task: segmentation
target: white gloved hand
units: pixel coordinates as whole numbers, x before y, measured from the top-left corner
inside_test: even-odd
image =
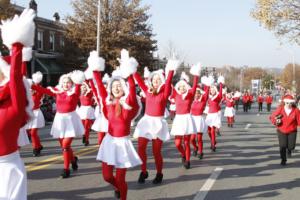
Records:
[[[74,70],[71,74],[71,78],[74,83],[77,84],[82,84],[85,80],[85,76],[83,72],[78,70]]]
[[[20,43],[27,47],[33,46],[34,42],[35,28],[34,20],[35,16],[35,11],[31,9],[25,9],[20,16],[16,15],[15,14],[14,18],[2,21],[2,25],[0,25],[0,26],[3,42],[9,49],[15,43]]]
[[[196,65],[192,65],[191,70],[190,68],[190,73],[195,76],[200,76],[201,70],[201,66],[202,68],[201,63],[197,63]]]
[[[219,76],[218,79],[218,81],[216,82],[224,84],[225,82],[225,78],[223,76]]]
[[[92,51],[91,53],[90,51],[90,55],[87,62],[88,62],[88,66],[90,71],[104,71],[105,69],[105,60],[101,57],[99,57],[97,51]]]
[[[43,74],[39,71],[35,72],[37,73],[32,74],[32,80],[35,84],[39,84],[42,80],[43,78]]]
[[[131,57],[129,57],[129,52],[127,50],[123,49],[122,48],[121,54],[121,58],[119,59],[118,60],[120,64],[120,68],[121,72],[123,78],[127,78],[129,76],[133,74],[137,71],[138,63],[135,58]]]

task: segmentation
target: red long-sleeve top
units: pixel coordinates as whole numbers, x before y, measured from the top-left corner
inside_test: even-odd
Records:
[[[199,100],[194,100],[191,106],[191,114],[195,116],[200,116],[204,113],[203,112],[205,109],[209,94],[209,88],[211,87],[205,86],[205,93],[201,96]]]
[[[272,124],[276,125],[276,116],[281,114],[282,116],[282,123],[279,127],[278,125],[277,128],[282,134],[287,134],[292,133],[297,131],[297,126],[299,126],[300,124],[300,111],[296,108],[293,107],[291,112],[288,116],[286,113],[283,105],[281,105],[271,114],[270,119],[272,123]]]
[[[84,95],[81,95],[80,98],[80,102],[82,106],[92,106],[94,102],[93,99],[93,93],[94,92],[90,91],[88,92]]]
[[[34,110],[39,109],[42,103],[42,101],[44,94],[40,92],[36,91],[32,92],[32,100],[34,104],[33,109]]]
[[[160,117],[164,116],[165,109],[167,104],[168,98],[170,96],[171,90],[171,83],[174,72],[175,71],[169,71],[166,82],[165,83],[160,89],[157,94],[152,94],[154,93],[149,92],[148,88],[145,83],[141,76],[137,73],[134,74],[134,77],[138,84],[145,94],[146,96],[145,114],[150,115],[148,116]]]
[[[43,94],[51,96],[56,98],[56,102],[57,110],[58,113],[67,113],[75,111],[77,106],[77,102],[79,101],[80,91],[80,84],[77,84],[76,83],[74,92],[72,94],[68,94],[68,92],[64,91],[59,91],[54,88],[53,89],[45,88],[39,85],[33,84],[32,87],[32,89],[37,91]]]
[[[222,100],[222,91],[223,85],[224,84],[220,83],[219,93],[215,96],[211,98],[210,96],[208,100],[208,104],[209,110],[208,108],[208,113],[215,113],[220,111],[221,110],[220,103]]]
[[[12,51],[10,71],[10,78],[9,82],[2,86],[0,86],[0,149],[0,156],[7,155],[14,152],[18,150],[18,146],[17,141],[19,133],[19,129],[25,125],[27,117],[25,110],[26,104],[27,104],[25,88],[23,83],[23,79],[21,71],[22,59],[22,51],[23,45],[19,43],[15,43],[12,47]]]
[[[138,112],[139,106],[137,102],[135,86],[134,80],[132,75],[129,76],[127,80],[128,80],[129,86],[129,94],[125,100],[126,104],[130,106],[131,108],[132,109],[127,109],[122,106],[121,107],[121,111],[120,115],[116,116],[116,104],[114,103],[108,104],[106,100],[106,99],[108,95],[106,89],[103,84],[102,81],[101,73],[99,72],[94,71],[93,73],[97,84],[98,86],[98,91],[101,97],[101,99],[103,106],[103,111],[104,115],[108,121],[108,132],[111,136],[116,137],[121,137],[128,136],[130,133],[130,127],[132,119],[136,116],[137,112]]]
[[[225,98],[223,102],[225,103],[225,106],[231,108],[229,107],[234,107],[235,103],[234,99],[232,98],[230,99],[226,97]]]
[[[257,102],[259,103],[263,103],[264,99],[263,96],[259,95],[257,98]]]
[[[195,94],[199,77],[194,75],[193,84],[192,88],[187,91],[187,94],[180,94],[175,90],[173,90],[175,97],[176,110],[176,114],[189,114],[191,110],[191,106],[194,99]],[[183,96],[186,95],[185,97]]]
[[[273,99],[272,96],[268,96],[265,98],[265,102],[268,104],[272,104]]]
[[[250,103],[252,103],[254,99],[253,95],[249,95],[249,99]]]
[[[243,103],[248,103],[250,100],[250,96],[248,95],[243,95],[242,99]]]

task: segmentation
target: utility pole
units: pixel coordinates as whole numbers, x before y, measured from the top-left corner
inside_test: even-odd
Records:
[[[98,12],[97,27],[97,51],[99,57],[100,55],[100,29],[101,21],[100,23],[101,17],[101,0],[98,0]]]

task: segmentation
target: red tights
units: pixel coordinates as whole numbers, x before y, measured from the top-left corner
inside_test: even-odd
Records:
[[[208,134],[210,138],[211,142],[211,147],[215,147],[216,145],[216,127],[212,126],[214,127],[208,127]]]
[[[175,146],[176,146],[178,150],[181,154],[182,157],[185,157],[186,161],[190,161],[190,145],[191,135],[186,135],[182,136],[175,136]],[[182,145],[182,144],[182,140],[184,140],[184,149]]]
[[[73,156],[73,151],[71,147],[71,145],[73,138],[60,138],[59,141],[63,152],[64,164],[64,169],[69,170],[69,166],[72,161],[75,161],[74,154]]]
[[[103,139],[106,133],[104,132],[97,132],[98,136],[98,145],[101,145]]]
[[[82,121],[85,131],[84,134],[84,136],[87,142],[89,139],[90,131],[91,125],[92,127],[93,120],[87,119],[83,120]]]
[[[108,165],[104,162],[102,162],[102,174],[105,181],[113,185],[115,189],[115,190],[120,191],[120,195],[121,195],[120,199],[122,200],[126,200],[127,196],[127,191],[128,189],[127,184],[125,179],[126,177],[126,168],[116,168],[116,174],[114,177],[113,172],[114,166]]]
[[[200,133],[196,133],[198,134],[192,134],[191,137],[191,143],[193,146],[195,152],[198,148],[198,153],[201,154],[203,153],[203,142],[202,135],[204,134]],[[198,146],[196,142],[196,141],[196,137],[198,141],[197,140],[198,144]]]
[[[229,125],[233,124],[234,120],[234,117],[227,117],[227,121],[228,125]]]
[[[163,141],[157,138],[152,140],[152,151],[154,156],[157,173],[162,173],[163,164],[163,160],[161,152]],[[147,170],[147,154],[146,149],[147,151],[147,145],[149,141],[148,139],[141,137],[139,137],[138,140],[138,153],[142,161],[141,169],[144,174]]]
[[[32,129],[27,130],[27,132],[31,137],[31,138],[33,149],[38,149],[42,146],[40,140],[39,136],[38,135],[38,129],[36,128]]]

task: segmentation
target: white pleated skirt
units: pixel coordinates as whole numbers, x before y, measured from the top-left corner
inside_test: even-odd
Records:
[[[82,124],[82,122],[76,111],[72,111],[74,112],[64,113],[56,113],[55,117],[53,121],[52,127],[50,133],[53,137],[54,138],[59,138],[78,137],[82,137],[80,136],[84,135],[84,128]]]
[[[33,112],[34,118],[26,124],[26,129],[30,129],[41,128],[45,126],[45,120],[43,114],[40,109],[35,109],[37,110],[33,110]]]
[[[96,119],[100,114],[101,112],[100,111],[100,107],[97,105],[94,110],[94,115]]]
[[[225,117],[231,117],[235,116],[235,109],[232,107],[225,107],[224,114]]]
[[[147,115],[144,115],[140,120],[138,123],[134,132],[134,138],[142,137],[147,139],[150,140],[159,138],[160,140],[165,141],[169,140],[170,138],[167,121],[162,117],[155,117]]]
[[[30,144],[30,143],[26,130],[25,126],[21,128],[20,127],[19,133],[18,140],[17,142],[19,147],[25,146],[29,144]],[[1,200],[1,197],[0,199]]]
[[[98,154],[97,156],[97,160],[107,163],[108,165],[112,165],[117,168],[129,168],[142,164],[142,162],[133,145],[131,141],[128,136],[122,137],[114,137],[109,134],[106,134],[99,148]]]
[[[213,127],[220,128],[221,126],[221,111],[214,113],[209,113],[207,114],[205,122],[206,122],[207,126],[211,127],[215,126]]]
[[[96,118],[91,128],[93,130],[97,132],[108,132],[108,121],[105,117],[104,114],[100,113]]]
[[[93,107],[91,106],[80,106],[76,111],[78,114],[81,120],[84,120],[89,119],[91,120],[95,119],[95,111]]]
[[[191,116],[191,114],[176,114],[174,119],[173,122],[171,131],[171,135],[175,136],[179,136],[190,135],[196,133],[196,127],[194,122]]]
[[[24,164],[20,157],[19,151],[4,156],[0,156],[0,199],[3,200],[27,200],[27,178],[25,169]]]
[[[205,118],[201,115],[198,116],[192,115],[192,118],[196,127],[197,133],[203,133],[207,132],[207,126],[205,122]]]

